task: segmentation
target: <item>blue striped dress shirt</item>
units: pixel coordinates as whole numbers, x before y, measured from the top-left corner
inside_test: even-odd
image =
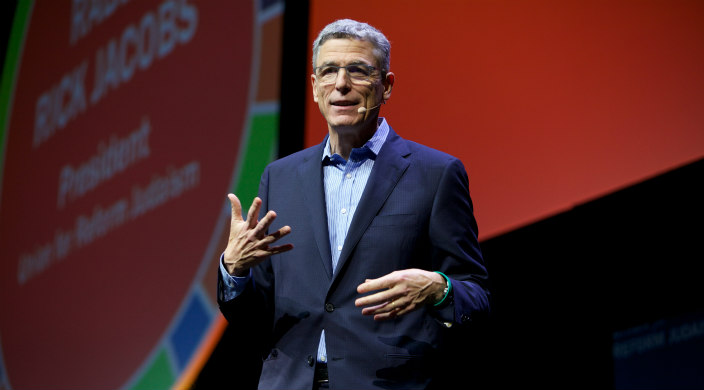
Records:
[[[329,237],[332,257],[332,269],[335,270],[348,230],[373,167],[376,158],[389,132],[388,124],[384,118],[379,118],[379,125],[373,137],[360,148],[353,148],[347,161],[338,154],[331,155],[329,137],[325,146],[322,158],[324,166],[323,172]],[[323,329],[316,359],[320,362],[327,362],[327,357],[325,345],[325,334]]]

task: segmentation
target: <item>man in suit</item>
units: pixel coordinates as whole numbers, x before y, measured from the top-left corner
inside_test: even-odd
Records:
[[[261,348],[263,360],[259,386],[266,389],[363,388],[424,388],[444,385],[458,370],[448,370],[448,362],[458,363],[457,355],[470,355],[471,351],[457,351],[460,341],[489,313],[488,275],[481,255],[465,169],[457,158],[401,138],[379,114],[382,105],[390,99],[395,77],[390,70],[390,44],[384,35],[372,26],[347,19],[331,23],[321,31],[313,46],[313,97],[327,123],[328,134],[322,143],[271,163],[262,175],[259,193],[244,219],[239,198],[229,193],[232,213],[229,242],[221,257],[218,290],[220,308],[243,342],[255,340]],[[285,245],[276,242],[286,236]]]

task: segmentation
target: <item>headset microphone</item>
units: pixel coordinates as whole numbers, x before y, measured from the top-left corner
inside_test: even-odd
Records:
[[[367,112],[369,110],[373,110],[378,108],[382,105],[381,103],[368,109],[366,107],[362,107],[358,108],[358,112],[359,114],[363,114]]]

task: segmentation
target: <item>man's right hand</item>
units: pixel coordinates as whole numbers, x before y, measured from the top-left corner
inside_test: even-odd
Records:
[[[270,234],[266,234],[269,227],[276,217],[276,213],[271,209],[260,221],[257,221],[262,202],[257,196],[249,209],[246,221],[244,220],[240,200],[233,194],[228,194],[232,209],[230,231],[228,243],[224,253],[224,265],[230,274],[236,276],[246,276],[250,268],[260,263],[269,256],[293,249],[293,244],[287,244],[276,246],[269,245],[291,232],[290,226],[285,226]]]

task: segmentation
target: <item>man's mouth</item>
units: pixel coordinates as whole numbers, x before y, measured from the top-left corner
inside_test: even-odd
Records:
[[[359,103],[352,101],[335,101],[331,102],[331,105],[341,107],[351,106],[355,106]]]

